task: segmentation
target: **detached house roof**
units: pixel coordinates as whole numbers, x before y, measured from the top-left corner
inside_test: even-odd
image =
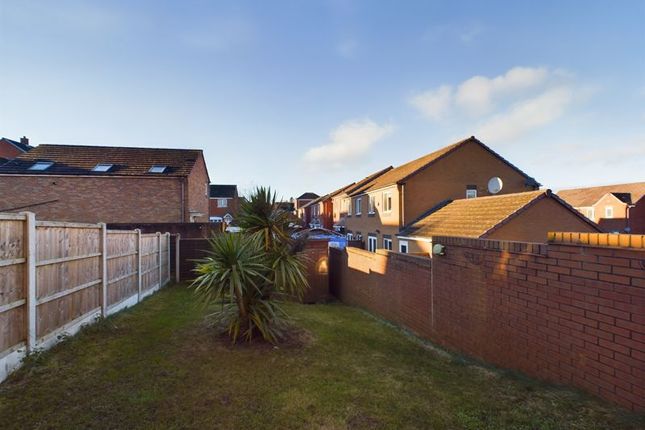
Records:
[[[578,217],[597,229],[598,227],[549,190],[541,190],[528,192],[446,201],[431,209],[401,231],[398,236],[418,237],[451,236],[478,238],[484,237],[503,225],[541,199],[552,198],[569,209]]]
[[[31,145],[27,144],[7,138],[4,137],[0,139],[1,140],[15,147],[21,151],[24,152],[30,151],[33,147]]]
[[[557,193],[561,198],[565,200],[574,207],[585,207],[592,206],[598,202],[602,197],[609,193],[613,194],[620,200],[629,204],[634,203],[641,199],[645,194],[645,182],[610,185],[593,187],[562,190]]]
[[[188,176],[201,154],[202,150],[188,149],[143,148],[71,145],[56,145],[42,144],[0,166],[0,174],[22,174],[69,175],[128,176]],[[50,162],[52,165],[42,170],[29,169],[37,162]],[[98,164],[105,165],[106,170],[93,171]],[[156,172],[149,172],[154,165],[159,167]]]
[[[495,156],[526,178],[527,184],[539,187],[539,183],[508,161],[495,152],[473,136],[448,146],[392,169],[355,189],[349,194],[354,195],[361,194],[370,190],[376,190],[391,185],[405,183],[408,178],[425,169],[430,167],[436,162],[443,158],[467,143],[476,143]]]
[[[320,196],[315,193],[311,192],[306,192],[297,198],[297,200],[306,200],[315,199],[319,197]]]
[[[237,185],[226,185],[214,184],[209,186],[209,196],[212,198],[234,198],[237,194]]]

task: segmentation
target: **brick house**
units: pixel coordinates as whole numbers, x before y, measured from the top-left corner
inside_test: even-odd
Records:
[[[321,227],[325,229],[331,230],[334,224],[333,213],[333,205],[334,197],[348,189],[355,184],[352,183],[316,199],[302,206],[301,210],[303,215],[302,221],[309,227]]]
[[[402,228],[442,201],[485,196],[491,194],[488,184],[492,181],[497,183],[499,188],[496,193],[504,194],[537,190],[540,184],[474,137],[470,137],[395,168],[389,168],[375,174],[371,180],[365,181],[349,190],[341,203],[339,218],[344,218],[345,229],[349,237],[372,241],[376,240],[376,247],[394,250],[401,250],[396,236]]]
[[[0,211],[34,211],[38,218],[65,221],[118,223],[150,223],[207,222],[209,210],[208,201],[209,176],[201,150],[115,147],[68,145],[40,145],[0,166]]]
[[[235,219],[239,210],[239,197],[237,187],[236,185],[214,185],[209,186],[209,217],[210,221],[216,221],[220,222],[229,220],[229,223]]]
[[[302,194],[302,195],[295,199],[294,209],[295,209],[296,216],[302,220],[307,224],[311,221],[311,207],[307,205],[320,197],[318,194],[311,192],[307,192]]]
[[[23,136],[20,141],[16,141],[4,137],[0,139],[0,164],[10,160],[32,149],[32,146],[29,145],[29,139]]]
[[[562,190],[558,192],[558,195],[590,219],[598,224],[606,232],[627,232],[635,234],[645,234],[645,182],[632,183]]]
[[[448,200],[438,205],[401,230],[397,236],[402,252],[431,254],[432,240],[434,236],[447,236],[542,243],[546,243],[548,231],[555,231],[596,233],[602,231],[599,227],[549,190],[537,191],[481,197],[469,199]],[[368,239],[368,247],[374,244],[374,239]]]

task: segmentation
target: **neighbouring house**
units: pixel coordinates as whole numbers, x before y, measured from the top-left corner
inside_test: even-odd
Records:
[[[40,145],[0,166],[0,212],[13,211],[34,211],[38,218],[80,222],[143,223],[207,222],[209,213],[209,176],[201,150],[67,145]]]
[[[309,202],[302,207],[303,222],[311,228],[321,228],[330,230],[333,229],[334,221],[333,200],[335,196],[350,188],[355,183],[352,183]]]
[[[300,196],[295,199],[294,209],[297,217],[304,221],[306,219],[310,219],[310,207],[304,208],[314,200],[320,197],[318,194],[311,192],[305,192]]]
[[[597,224],[586,218],[563,200],[549,190],[534,191],[474,198],[444,201],[401,230],[397,235],[402,252],[431,254],[434,236],[451,236],[542,243],[546,243],[548,231],[555,231],[596,233],[601,231]],[[375,239],[368,239],[368,244]]]
[[[236,218],[239,208],[239,197],[237,187],[236,185],[210,185],[209,190],[209,220],[212,222],[225,222],[229,224]]]
[[[605,232],[623,232],[637,234],[645,234],[645,182],[631,183],[561,190],[557,194],[575,208],[587,217],[598,224]]]
[[[19,141],[12,140],[4,137],[0,139],[0,164],[15,158],[20,155],[31,150],[33,148],[29,144],[29,139],[23,136]]]
[[[344,227],[349,239],[368,239],[367,248],[405,251],[405,247],[398,243],[397,235],[401,229],[442,201],[539,190],[539,183],[474,137],[470,137],[395,168],[389,168],[374,175],[372,179],[364,181],[346,192],[341,203],[339,218],[344,218]]]

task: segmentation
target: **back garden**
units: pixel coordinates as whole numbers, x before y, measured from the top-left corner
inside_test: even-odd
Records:
[[[512,373],[500,371],[438,350],[359,310],[340,304],[312,305],[286,305],[298,328],[287,342],[275,347],[263,342],[232,346],[229,339],[217,335],[206,323],[193,291],[182,284],[164,289],[137,306],[91,326],[50,350],[34,357],[0,386],[0,428],[278,428],[371,429],[390,428],[513,429],[639,429],[645,427],[645,419],[571,390],[538,383]]]

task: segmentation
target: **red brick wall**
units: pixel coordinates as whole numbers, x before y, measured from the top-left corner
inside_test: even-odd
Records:
[[[21,151],[13,145],[4,141],[0,138],[0,158],[13,159],[24,152]]]
[[[346,252],[332,251],[331,266],[332,290],[345,302],[363,307],[442,345],[503,367],[515,369],[545,380],[575,386],[633,410],[645,410],[645,251],[573,245],[549,245],[437,237],[434,242],[446,245],[446,254],[414,266],[408,256],[371,254],[349,248]]]
[[[330,285],[332,293],[344,302],[365,308],[391,321],[406,327],[421,336],[427,337],[431,331],[430,298],[431,259],[427,258],[397,253],[387,254],[383,252],[374,253],[352,247],[342,251],[330,248]]]
[[[148,178],[53,176],[29,176],[5,175],[0,177],[0,211],[21,206],[33,205],[21,210],[34,211],[39,219],[53,219],[63,221],[121,223],[181,222],[181,186],[179,178]]]
[[[209,204],[208,187],[209,181],[207,169],[202,155],[200,154],[198,159],[193,168],[187,180],[187,193],[185,222],[190,222],[189,212],[198,212],[203,215],[195,218],[195,222],[209,222]]]

